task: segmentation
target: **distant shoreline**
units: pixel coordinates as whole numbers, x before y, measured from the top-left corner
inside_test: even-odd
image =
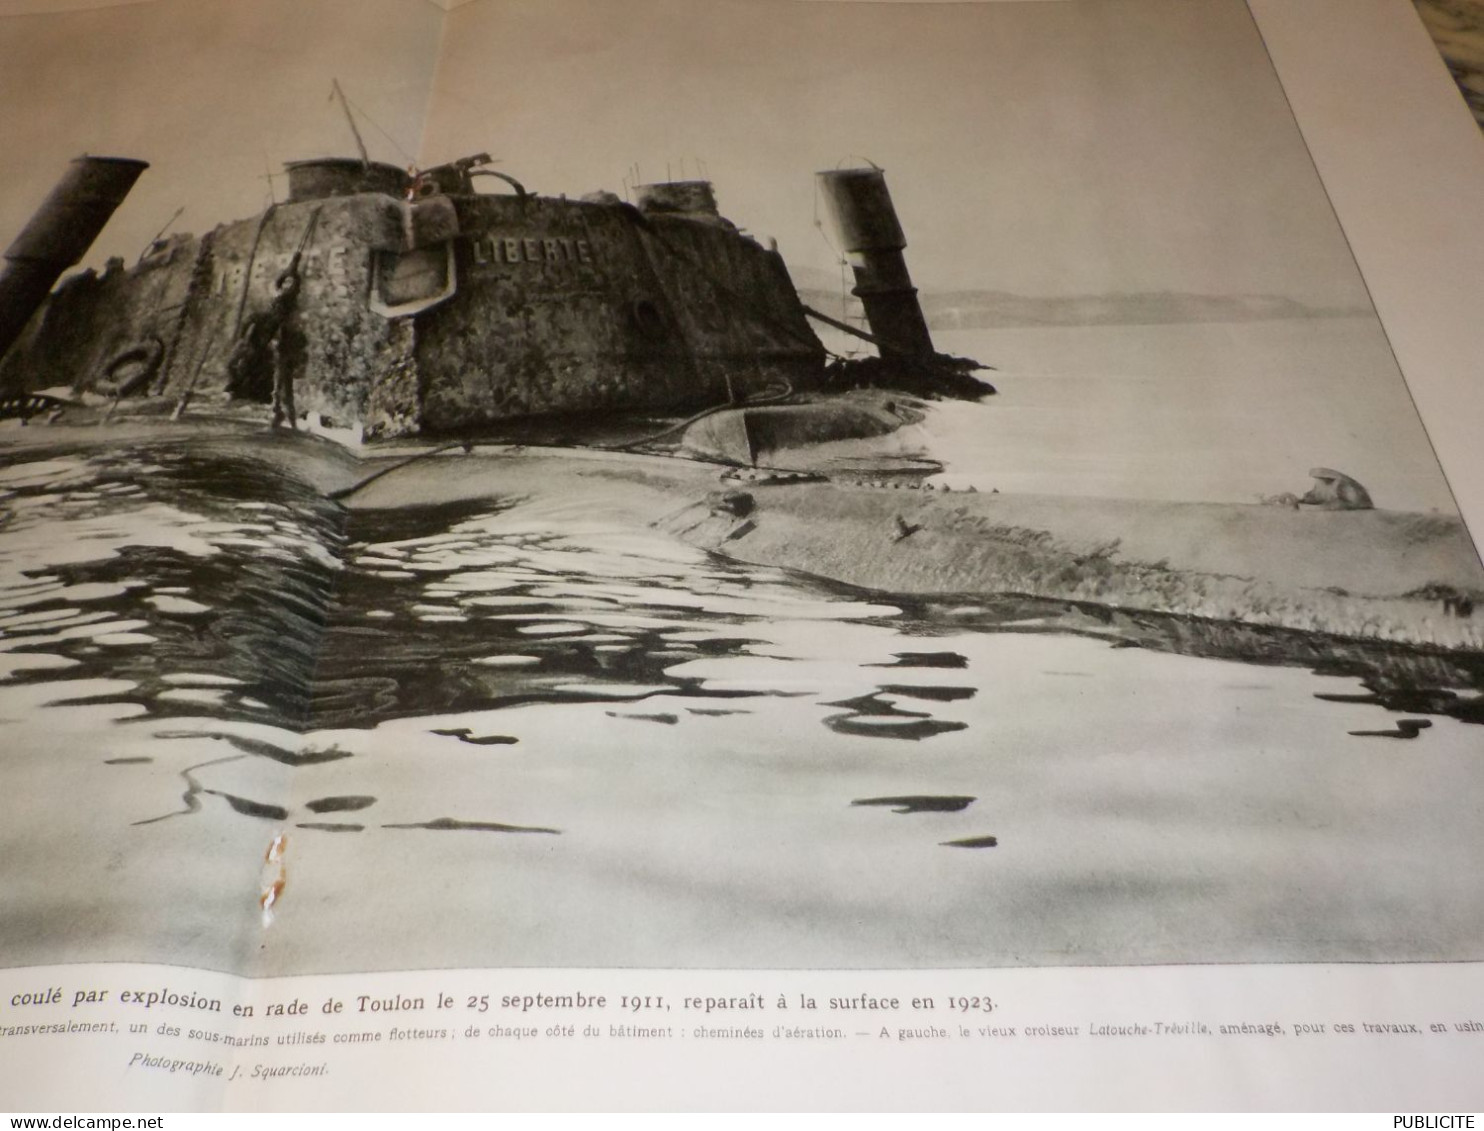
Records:
[[[1068,328],[1096,326],[1160,325],[1374,317],[1374,311],[1368,306],[1314,307],[1283,296],[1265,295],[1212,296],[1166,292],[1142,292],[1120,295],[1028,296],[998,290],[921,291],[919,298],[931,330],[971,330],[1017,328]],[[819,270],[809,269],[796,272],[799,295],[805,303],[833,317],[848,319],[859,314],[858,303],[839,287],[819,286]]]

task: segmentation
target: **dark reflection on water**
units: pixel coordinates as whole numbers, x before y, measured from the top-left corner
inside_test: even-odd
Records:
[[[442,736],[455,737],[464,742],[476,745],[512,745],[518,743],[519,739],[513,736],[499,734],[481,735],[475,735],[469,727],[460,728],[432,728],[429,733]]]
[[[1363,737],[1379,737],[1403,739],[1416,739],[1422,731],[1432,726],[1432,721],[1425,719],[1401,719],[1396,722],[1395,728],[1388,730],[1356,730],[1347,732],[1352,736]]]
[[[967,667],[967,658],[954,652],[896,652],[894,662],[887,664],[870,664],[864,666],[875,667],[937,668],[952,669],[963,669]]]
[[[695,599],[693,586],[744,596],[751,583],[750,571],[718,564],[682,564],[655,573],[643,559],[606,555],[573,543],[559,532],[511,535],[483,530],[481,520],[500,512],[484,505],[355,514],[348,525],[347,571],[324,635],[314,685],[313,718],[320,727],[359,726],[396,716],[440,714],[544,702],[631,702],[655,695],[700,696],[702,680],[669,673],[684,660],[735,655],[758,637],[756,613],[721,611]],[[514,743],[514,736],[445,729],[436,730],[476,744]],[[614,716],[673,724],[678,718],[671,712],[624,711]],[[757,696],[758,692],[705,690],[705,698]]]
[[[649,722],[673,726],[679,723],[679,716],[671,713],[645,713],[605,711],[606,717]]]
[[[972,687],[884,684],[880,690],[884,694],[937,702],[953,702],[971,698],[977,693],[977,689]]]
[[[912,814],[928,812],[959,812],[965,809],[977,799],[971,796],[940,796],[914,795],[906,796],[880,797],[854,800],[850,803],[854,806],[869,806],[888,807],[898,814]]]
[[[307,802],[305,807],[312,812],[319,813],[358,811],[374,805],[376,801],[375,797],[365,796],[338,796],[323,798]]]
[[[245,816],[275,821],[282,821],[288,819],[288,809],[278,805],[254,801],[221,791],[208,789],[202,791],[209,795],[220,797],[228,802],[233,811]]]
[[[69,679],[128,679],[137,685],[122,698],[142,702],[155,717],[196,716],[205,709],[299,726],[308,722],[315,653],[339,570],[343,515],[339,508],[269,466],[251,461],[210,459],[183,447],[163,447],[144,452],[49,460],[27,478],[24,465],[12,465],[0,482],[9,519],[0,535],[0,625],[10,654],[41,652],[67,660]],[[21,669],[19,681],[53,679],[49,669]]]
[[[542,827],[512,825],[494,822],[465,821],[445,817],[423,822],[385,824],[382,828],[395,829],[421,829],[439,831],[475,831],[517,833],[533,833],[559,835],[560,830]]]
[[[889,687],[883,687],[879,693],[827,704],[848,708],[848,713],[827,716],[823,721],[830,729],[843,734],[889,738],[917,742],[935,735],[967,728],[967,723],[934,719],[928,712],[903,709],[879,697],[881,693],[891,694]]]
[[[233,812],[248,817],[278,821],[286,820],[289,812],[284,807],[270,803],[257,801],[205,786],[195,775],[198,771],[236,761],[246,755],[235,755],[196,764],[180,771],[180,776],[187,786],[181,798],[186,808],[133,822],[137,825],[150,825],[176,817],[185,816],[200,812],[202,807],[201,796],[218,797],[225,801]]]
[[[281,764],[293,767],[314,765],[349,758],[351,754],[333,745],[327,748],[303,746],[291,750],[280,745],[243,735],[213,731],[175,730],[157,731],[159,738],[193,738],[200,737],[224,742],[247,754],[262,757]]]
[[[1450,716],[1466,722],[1484,723],[1484,696],[1462,696],[1456,691],[1436,688],[1388,687],[1383,680],[1368,676],[1362,678],[1363,685],[1373,689],[1367,694],[1343,694],[1325,693],[1317,694],[1316,698],[1332,702],[1378,705],[1395,712],[1429,713]]]

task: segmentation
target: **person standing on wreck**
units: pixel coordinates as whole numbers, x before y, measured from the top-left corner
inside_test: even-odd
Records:
[[[297,306],[302,280],[299,270],[300,255],[296,253],[290,263],[275,281],[275,294],[267,310],[249,317],[244,323],[227,364],[228,377],[227,392],[234,399],[245,399],[272,404],[272,425],[277,428],[287,421],[291,428],[296,428],[297,413],[294,402],[294,374],[305,363],[307,351],[306,339],[297,314]]]
[[[296,253],[291,262],[276,282],[276,293],[268,314],[276,320],[277,333],[274,342],[274,380],[272,402],[273,409],[272,426],[278,428],[286,419],[291,429],[297,429],[297,414],[294,401],[294,374],[305,365],[307,351],[306,339],[297,313],[297,302],[302,283],[298,269],[300,256]]]

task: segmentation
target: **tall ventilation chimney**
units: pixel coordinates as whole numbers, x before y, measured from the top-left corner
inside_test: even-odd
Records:
[[[902,253],[907,244],[886,185],[883,170],[873,167],[819,172],[817,177],[843,248],[848,254],[856,282],[853,293],[861,299],[870,328],[884,357],[918,360],[935,357],[934,346]]]
[[[7,250],[0,273],[0,358],[8,351],[65,270],[80,261],[148,164],[133,159],[84,156],[76,159]]]

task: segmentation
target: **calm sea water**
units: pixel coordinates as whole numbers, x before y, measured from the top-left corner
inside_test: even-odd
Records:
[[[1001,392],[980,406],[957,406],[930,419],[923,445],[949,465],[951,481],[1004,491],[1251,503],[1265,496],[1308,489],[1310,467],[1341,469],[1366,486],[1380,508],[1454,513],[1454,503],[1378,321],[1368,316],[1236,323],[1032,328],[934,332],[937,347],[997,367],[985,375]]]
[[[563,530],[503,504],[349,515],[291,481],[167,445],[123,453],[14,461],[0,468],[0,962],[159,961],[263,973],[502,965],[762,967],[1480,958],[1484,895],[1476,877],[1484,836],[1478,668],[1360,653],[1307,666],[1247,662],[1142,625],[1143,648],[1087,612],[1016,601],[936,606],[843,590],[779,571],[734,565],[591,515]],[[269,926],[259,913],[265,851],[282,834],[286,883]]]

